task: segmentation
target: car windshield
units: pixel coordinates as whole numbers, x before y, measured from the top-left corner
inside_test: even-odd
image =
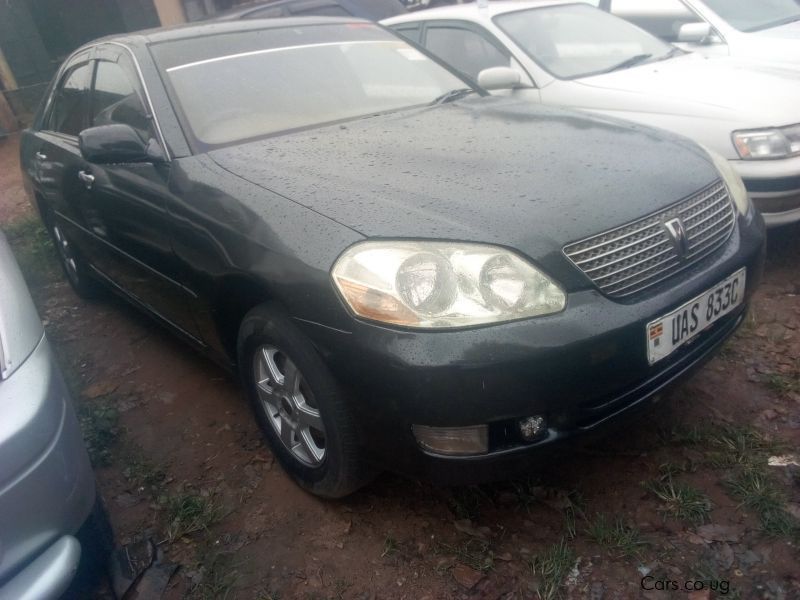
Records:
[[[650,61],[668,57],[673,48],[650,34],[619,18],[584,4],[575,4],[520,10],[499,15],[494,18],[496,24],[539,65],[559,79],[572,79],[627,68]]]
[[[206,149],[231,144],[272,134],[391,111],[429,103],[451,90],[466,87],[466,83],[395,36],[376,26],[359,23],[254,30],[166,42],[153,46],[153,53],[166,77],[171,95],[195,141]]]
[[[740,31],[753,32],[771,28],[795,21],[800,20],[800,2],[796,0],[705,0],[706,4],[715,12],[732,26]]]

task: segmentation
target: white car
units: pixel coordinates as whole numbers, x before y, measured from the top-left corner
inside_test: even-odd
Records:
[[[795,0],[583,0],[592,5],[628,20],[667,42],[675,43],[683,48],[711,56],[728,55],[743,59],[749,59],[788,62],[800,65],[800,3]]]
[[[728,159],[742,177],[750,195],[770,227],[800,221],[800,70],[787,67],[752,66],[729,57],[711,58],[685,52],[662,41],[630,23],[584,3],[539,0],[524,2],[496,2],[483,9],[474,4],[443,7],[387,19],[382,23],[415,42],[485,88],[542,103],[586,109],[666,129],[690,137]]]

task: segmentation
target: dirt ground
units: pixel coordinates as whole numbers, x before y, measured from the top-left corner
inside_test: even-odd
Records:
[[[178,568],[166,592],[166,598],[488,598],[723,598],[800,599],[800,467],[796,464],[800,437],[800,226],[771,231],[767,271],[748,320],[719,356],[621,434],[610,436],[555,460],[547,470],[516,481],[447,490],[386,474],[345,501],[318,501],[295,487],[263,444],[241,393],[230,377],[119,300],[85,302],[76,297],[62,277],[24,200],[19,181],[15,140],[0,141],[0,217],[26,273],[45,325],[74,393],[118,543],[151,538]]]

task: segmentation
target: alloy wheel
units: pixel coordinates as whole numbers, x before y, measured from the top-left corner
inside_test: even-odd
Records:
[[[293,457],[307,466],[316,467],[322,463],[326,455],[325,440],[325,430],[321,415],[313,396],[305,379],[293,361],[283,352],[274,346],[264,345],[257,349],[253,359],[253,370],[256,389],[261,406],[269,423],[283,444]]]

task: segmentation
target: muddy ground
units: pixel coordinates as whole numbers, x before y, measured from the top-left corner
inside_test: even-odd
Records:
[[[712,362],[622,434],[606,437],[553,462],[549,469],[516,481],[446,490],[386,474],[345,501],[321,501],[295,488],[264,445],[236,383],[228,375],[117,299],[83,302],[68,287],[21,191],[14,138],[0,142],[0,219],[13,244],[78,405],[102,493],[120,545],[148,537],[158,543],[167,560],[180,565],[167,590],[166,598],[535,598],[760,598],[800,598],[800,466],[769,466],[768,458],[797,453],[800,437],[800,227],[770,231],[768,266],[748,321]]]

